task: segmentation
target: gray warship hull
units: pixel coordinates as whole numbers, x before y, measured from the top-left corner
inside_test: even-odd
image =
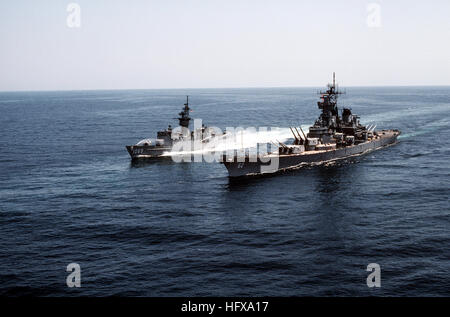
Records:
[[[397,139],[401,132],[397,130],[383,130],[378,132],[377,138],[361,143],[332,150],[312,151],[308,151],[298,154],[290,154],[286,155],[278,154],[269,154],[263,158],[246,156],[244,157],[235,156],[228,159],[223,156],[222,163],[226,167],[231,178],[268,174],[286,170],[293,169],[306,165],[312,165],[321,164],[354,156],[363,154],[367,152],[383,148],[384,147],[396,143]],[[278,164],[274,164],[273,168],[268,167],[275,161],[278,160]]]
[[[170,152],[171,151],[171,147],[157,147],[143,146],[133,145],[131,146],[126,146],[126,148],[132,160],[145,159],[161,158],[164,153],[166,152]]]

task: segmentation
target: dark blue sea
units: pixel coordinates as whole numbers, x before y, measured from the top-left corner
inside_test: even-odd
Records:
[[[221,127],[284,127],[312,124],[319,114],[317,88],[217,89],[32,92],[1,92],[0,100],[0,295],[78,296],[358,296],[450,296],[450,87],[347,88],[339,102],[361,116],[362,123],[377,124],[377,129],[396,128],[403,132],[397,145],[334,164],[305,168],[268,177],[230,183],[225,167],[217,163],[174,163],[170,160],[132,165],[125,147],[147,137],[155,137],[157,131],[176,124],[175,118],[189,94],[193,118],[201,118],[205,124]],[[69,288],[66,284],[68,263],[78,263],[81,267],[81,288]],[[381,268],[381,288],[369,288],[366,283],[368,263],[378,263]]]

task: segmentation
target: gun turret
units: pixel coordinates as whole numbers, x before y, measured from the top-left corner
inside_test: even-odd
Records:
[[[283,143],[278,140],[276,140],[284,149],[288,149],[288,146],[287,146]]]
[[[301,140],[300,145],[303,145],[305,141],[304,140],[300,134],[296,127],[294,127],[296,132],[297,132],[299,139]]]

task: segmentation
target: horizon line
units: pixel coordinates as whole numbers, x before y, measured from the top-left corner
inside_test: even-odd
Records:
[[[284,88],[288,89],[297,88],[321,88],[326,87],[323,85],[321,86],[256,86],[234,87],[192,87],[170,88],[108,88],[66,89],[27,89],[5,90],[0,90],[0,93],[28,92],[56,92],[99,91],[115,91],[138,90],[196,90],[219,89],[263,89]],[[337,85],[343,88],[402,88],[412,87],[410,88],[419,87],[450,87],[450,84],[424,84],[420,85],[414,84],[416,85],[355,85],[343,86]]]

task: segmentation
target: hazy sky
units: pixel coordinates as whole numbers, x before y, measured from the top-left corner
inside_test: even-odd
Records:
[[[230,87],[321,86],[330,81],[331,73],[335,70],[340,84],[346,86],[389,85],[450,85],[450,0],[372,0],[333,0],[278,0],[274,1],[254,0],[147,0],[80,0],[76,1],[48,0],[0,0],[0,90],[43,90]],[[79,28],[67,27],[67,5],[72,2],[79,4],[81,11]],[[370,27],[376,20],[375,10],[366,7],[371,3],[379,4],[381,27]]]

